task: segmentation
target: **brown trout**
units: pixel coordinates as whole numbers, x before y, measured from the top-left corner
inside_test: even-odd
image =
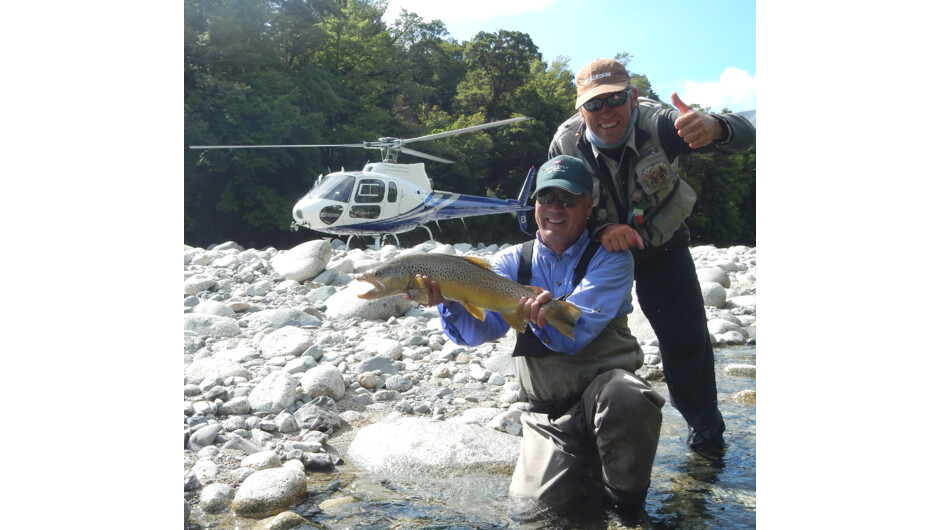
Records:
[[[519,310],[519,298],[524,297],[535,298],[544,289],[534,286],[525,286],[494,273],[485,259],[439,254],[412,254],[399,257],[357,276],[356,280],[368,282],[374,286],[372,290],[358,295],[361,299],[373,299],[406,293],[419,303],[427,304],[428,298],[427,289],[416,275],[427,276],[437,282],[442,295],[445,299],[461,303],[469,313],[481,321],[485,318],[484,310],[497,311],[517,332],[524,333],[526,324]],[[577,307],[567,301],[553,300],[544,305],[547,322],[564,335],[574,340],[574,327],[582,312]]]

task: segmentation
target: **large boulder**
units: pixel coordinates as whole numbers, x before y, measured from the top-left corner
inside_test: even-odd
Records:
[[[395,419],[378,422],[362,428],[357,434],[347,451],[347,456],[357,467],[373,472],[411,476],[429,475],[434,476],[448,476],[478,472],[511,473],[518,458],[521,438],[476,425],[448,422],[434,421],[427,418],[409,417],[400,417]]]
[[[293,506],[305,498],[307,491],[307,482],[305,473],[294,467],[284,467],[259,470],[247,477],[238,489],[231,504],[232,510],[238,516],[254,516],[258,517],[278,513]]]
[[[327,240],[314,240],[299,245],[283,253],[273,257],[270,263],[275,272],[290,280],[294,280],[301,283],[318,275],[324,270],[329,261],[332,254],[332,248]]]

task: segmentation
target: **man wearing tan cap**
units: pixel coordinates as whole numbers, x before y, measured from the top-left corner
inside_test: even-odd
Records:
[[[713,115],[691,109],[672,92],[672,101],[677,109],[666,109],[653,100],[640,99],[623,64],[610,59],[599,59],[586,64],[576,76],[577,96],[575,107],[578,112],[559,126],[548,151],[549,158],[563,154],[580,158],[592,171],[598,188],[588,230],[609,251],[632,251],[635,263],[635,282],[638,301],[658,338],[670,399],[689,425],[688,445],[697,453],[715,462],[723,458],[725,426],[717,404],[714,360],[700,286],[689,249],[690,233],[684,220],[690,213],[697,197],[693,189],[677,174],[677,156],[694,152],[736,153],[755,145],[756,128],[743,116],[736,113]]]

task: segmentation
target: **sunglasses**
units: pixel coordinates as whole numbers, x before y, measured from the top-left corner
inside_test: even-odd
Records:
[[[605,98],[598,98],[592,99],[584,103],[581,107],[590,112],[600,111],[605,100],[609,108],[613,108],[618,107],[626,103],[629,97],[630,91],[621,91],[613,94]]]
[[[576,206],[582,197],[582,194],[575,194],[561,190],[556,191],[548,189],[538,191],[536,198],[539,203],[546,206],[552,204],[557,196],[558,198],[565,207],[572,208]]]

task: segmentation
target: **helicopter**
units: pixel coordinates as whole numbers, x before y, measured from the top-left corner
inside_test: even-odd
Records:
[[[349,147],[381,150],[382,162],[367,162],[361,171],[339,171],[320,176],[311,189],[293,206],[291,230],[296,232],[301,227],[333,235],[348,235],[347,244],[355,236],[372,236],[377,247],[384,236],[391,235],[399,245],[397,234],[421,228],[425,229],[433,241],[433,235],[426,224],[443,220],[504,213],[516,216],[520,229],[528,235],[526,213],[533,208],[525,204],[534,181],[535,167],[530,168],[517,199],[494,198],[488,191],[487,197],[433,190],[424,163],[399,164],[397,160],[399,152],[443,163],[455,163],[450,160],[406,147],[410,143],[429,140],[491,128],[531,119],[527,117],[517,117],[414,138],[380,137],[377,141],[358,144],[258,145],[189,146],[193,149],[292,148],[317,147]]]

